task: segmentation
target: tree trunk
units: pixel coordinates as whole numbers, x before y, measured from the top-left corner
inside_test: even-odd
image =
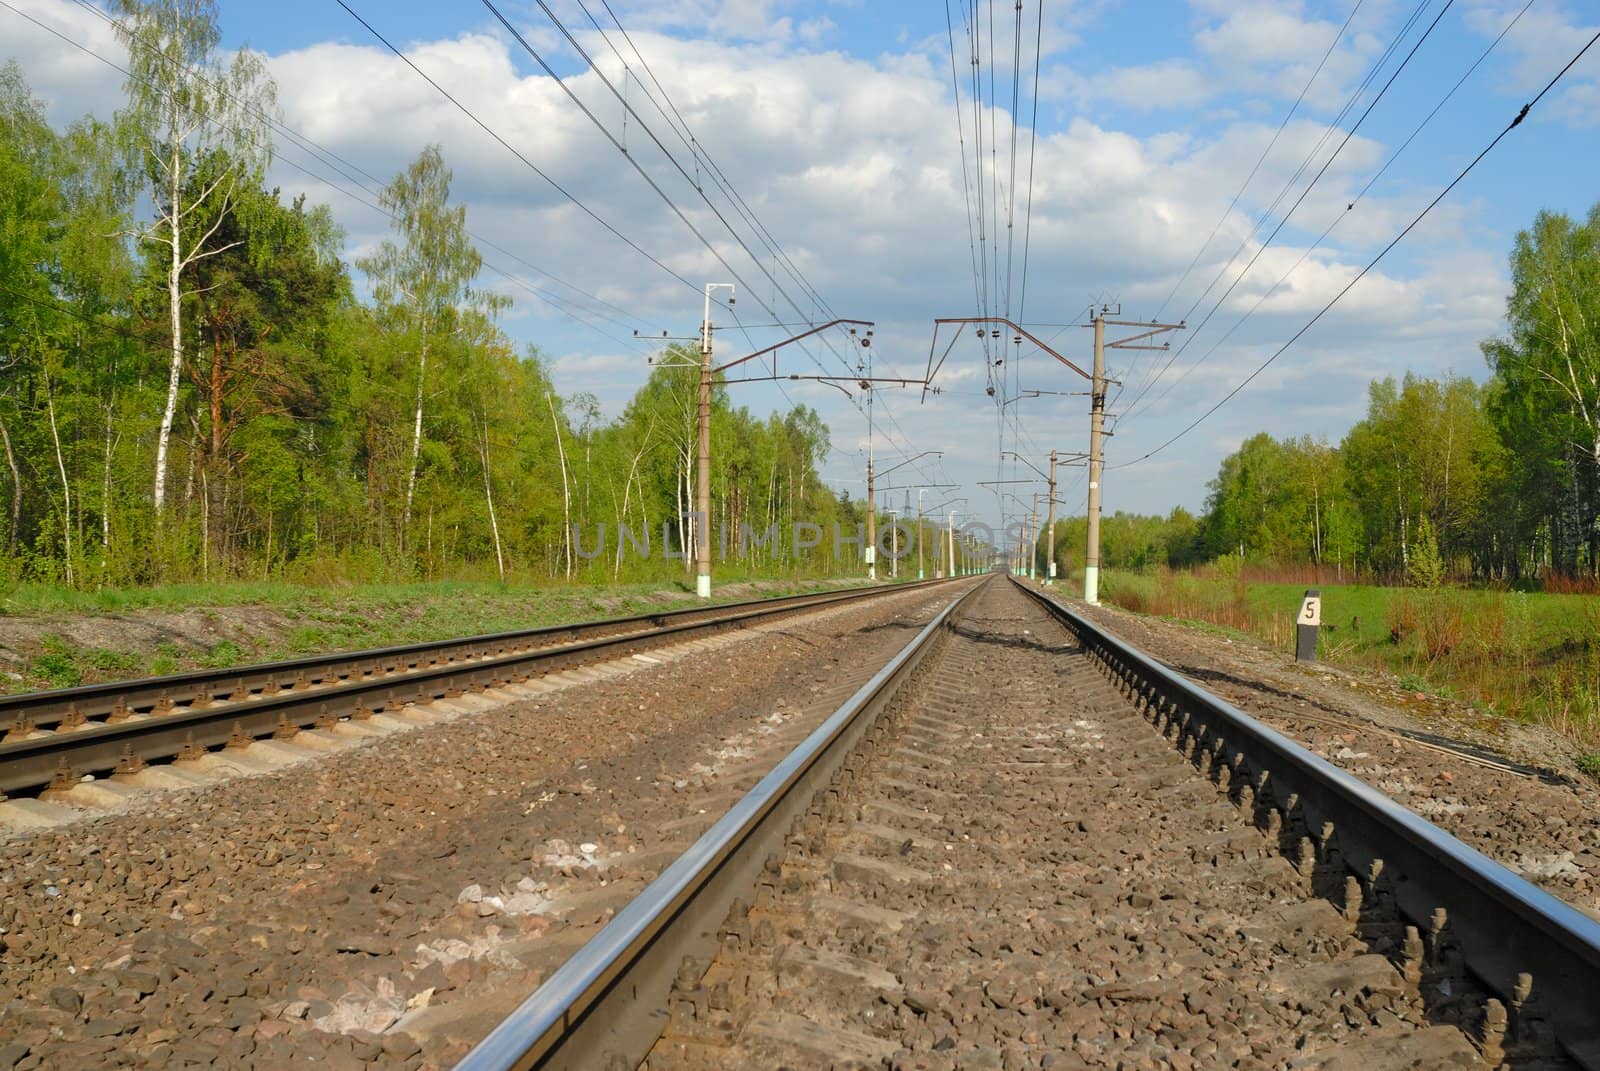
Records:
[[[422,334],[419,356],[419,367],[415,410],[414,433],[401,530],[402,549],[404,547],[410,521],[418,472],[423,424],[425,389],[425,378],[428,350],[427,317],[423,317]]]
[[[20,474],[9,433],[4,421],[0,418],[0,443],[3,443],[4,451],[12,482],[10,521],[7,540],[8,548],[8,558],[15,560],[22,501]]]
[[[53,384],[46,377],[47,411],[57,465],[63,488],[64,575],[68,588],[76,587],[72,553],[72,508],[71,489],[64,461],[53,401]]]
[[[571,535],[571,499],[563,441],[552,395],[548,391],[546,395],[552,419],[552,423],[558,449],[558,460],[561,468],[563,495],[563,541],[565,573],[567,580],[571,579],[573,569]]]
[[[106,420],[104,436],[103,475],[101,521],[104,561],[102,582],[108,579],[111,542],[112,463],[113,449],[113,422],[115,402],[113,392],[107,402],[106,409]]]
[[[490,457],[487,421],[486,416],[482,423],[480,439],[480,451],[487,508],[497,563],[498,576],[501,582],[505,582],[505,564],[492,493],[492,483],[490,469]]]
[[[178,397],[183,356],[181,305],[181,213],[182,177],[180,165],[182,150],[181,140],[176,139],[178,98],[175,93],[173,100],[174,113],[171,132],[174,136],[170,172],[170,202],[168,208],[168,223],[170,254],[167,282],[171,337],[171,352],[166,400],[158,435],[153,497],[158,523],[164,510],[170,441]]]

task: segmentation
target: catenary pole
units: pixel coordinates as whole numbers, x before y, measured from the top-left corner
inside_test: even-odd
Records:
[[[707,599],[711,596],[710,483],[710,428],[713,364],[713,327],[711,317],[711,294],[714,289],[723,288],[733,291],[734,285],[713,283],[705,285],[704,308],[701,336],[701,352],[697,420],[696,516],[692,519],[695,535],[696,591],[698,598]]]
[[[1098,590],[1101,490],[1100,483],[1103,466],[1103,445],[1102,441],[1105,395],[1104,331],[1105,327],[1104,309],[1096,309],[1093,315],[1093,357],[1091,391],[1091,419],[1088,466],[1087,521],[1084,591],[1084,600],[1092,605],[1098,604]]]
[[[1047,573],[1045,584],[1053,585],[1056,574],[1055,545],[1055,516],[1056,478],[1058,454],[1056,450],[1051,450],[1049,457],[1050,464],[1048,484],[1049,498],[1047,509]]]

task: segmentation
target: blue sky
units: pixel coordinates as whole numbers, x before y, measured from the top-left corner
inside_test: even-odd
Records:
[[[1353,211],[1343,207],[1522,7],[1523,0],[1457,0],[1268,249],[1259,245],[1280,214],[1268,209],[1310,152],[1313,163],[1278,209],[1291,202],[1448,0],[1044,2],[1026,312],[1029,323],[1071,323],[1094,300],[1119,301],[1128,318],[1192,314],[1192,327],[1253,253],[1259,261],[1138,406],[1129,405],[1164,354],[1118,355],[1111,368],[1124,382],[1108,462],[1137,459],[1201,413],[1295,331],[1422,207],[1596,30],[1588,5],[1538,0]],[[878,323],[873,352],[878,375],[921,374],[936,317],[974,314],[974,280],[944,5],[901,3],[786,3],[775,0],[611,0],[614,10],[704,148],[831,309]],[[701,312],[697,295],[584,217],[421,82],[332,0],[286,0],[272,4],[220,3],[226,46],[263,50],[277,80],[284,122],[380,178],[394,174],[431,140],[441,143],[474,230],[502,246],[485,260],[518,277],[484,276],[516,300],[506,328],[544,353],[563,393],[592,392],[615,413],[649,369],[631,330],[692,334]],[[1220,458],[1256,430],[1337,438],[1363,413],[1366,381],[1381,374],[1484,374],[1476,342],[1500,330],[1510,241],[1541,207],[1581,214],[1600,198],[1600,58],[1592,56],[1382,265],[1240,396],[1165,453],[1107,475],[1106,509],[1199,509]],[[498,132],[596,212],[696,286],[729,275],[482,6],[349,2]],[[1083,449],[1086,399],[1045,395],[1007,408],[1022,417],[1002,437],[980,347],[963,340],[938,379],[943,393],[920,405],[918,392],[878,391],[871,448],[883,467],[920,450],[946,450],[901,471],[894,482],[960,483],[970,511],[993,522],[1002,509],[976,481],[1027,476],[998,450]],[[121,78],[0,7],[0,54],[17,58],[56,119],[118,106]],[[802,286],[747,233],[763,264],[752,261],[633,122],[628,149],[753,289],[738,296],[742,323],[799,322],[765,272],[798,297]],[[759,412],[798,401],[818,408],[834,430],[827,478],[859,495],[867,429],[859,401],[817,384],[738,385],[734,400]],[[284,145],[272,179],[334,206],[354,257],[384,236],[385,220],[337,188],[326,163]],[[620,135],[622,109],[534,3],[500,8],[612,131]],[[689,156],[645,102],[641,67],[610,52],[574,0],[549,0],[554,10],[690,168]],[[995,5],[996,106],[982,121],[998,131],[1000,187],[1008,190],[1013,5]],[[115,58],[118,49],[103,21],[68,0],[7,0],[70,37]],[[1029,348],[1011,352],[999,390],[1079,390],[1067,371]],[[1337,34],[1339,43],[1218,236],[1184,273]],[[1024,3],[1018,140],[1024,177],[1035,91],[1031,68],[1039,3]],[[844,341],[785,357],[784,371],[843,370]],[[720,355],[777,341],[793,329],[727,325]],[[1088,331],[1040,327],[1069,357],[1087,365]],[[967,77],[969,3],[951,6],[959,75]],[[1023,230],[1024,178],[998,207]],[[964,80],[960,106],[971,182],[972,106]],[[1356,89],[1397,36],[1401,43],[1365,95]],[[1327,223],[1344,215],[1328,242],[1290,270]],[[1081,512],[1082,478],[1064,483],[1065,512]],[[554,309],[531,296],[525,283],[564,296]],[[975,7],[986,40],[990,7]]]

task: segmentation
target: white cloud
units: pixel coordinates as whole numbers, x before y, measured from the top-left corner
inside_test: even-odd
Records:
[[[109,120],[111,109],[106,104],[120,100],[124,75],[61,39],[73,41],[125,67],[126,54],[108,23],[92,13],[60,0],[11,0],[20,13],[0,9],[0,38],[5,42],[0,62],[10,59],[19,63],[35,96],[45,102],[49,120],[60,127],[92,111]]]
[[[1526,96],[1543,88],[1600,29],[1600,23],[1582,21],[1565,3],[1536,4],[1518,19],[1500,46],[1515,58],[1510,72],[1502,77],[1505,93]],[[1593,49],[1566,75],[1556,98],[1545,105],[1545,115],[1581,129],[1594,126],[1600,113],[1600,53]],[[1473,4],[1464,16],[1468,27],[1491,41],[1511,23],[1523,5],[1497,0]]]
[[[865,58],[808,44],[836,30],[802,31],[815,10],[773,0],[681,1],[618,12],[690,127],[793,261],[840,315],[878,320],[877,368],[921,372],[935,316],[970,315],[974,301],[967,213],[945,41],[922,42],[901,53]],[[692,334],[701,299],[595,224],[377,45],[324,43],[270,57],[286,122],[385,180],[428,143],[440,142],[475,231],[632,314],[591,334],[504,281],[485,280],[518,298],[508,328],[549,351],[560,390],[593,390],[614,413],[649,370],[630,332]],[[1045,126],[1036,143],[1026,316],[1030,321],[1071,322],[1095,294],[1123,301],[1130,315],[1153,316],[1276,128],[1280,104],[1261,119],[1226,117],[1142,135],[1074,116]],[[1258,383],[1271,413],[1256,401],[1218,414],[1218,432],[1292,429],[1300,419],[1336,436],[1336,416],[1360,405],[1375,354],[1421,369],[1467,364],[1504,298],[1501,252],[1481,252],[1456,218],[1414,236],[1415,259],[1383,266]],[[515,147],[632,239],[696,285],[731,277],[556,86],[496,33],[471,33],[412,46],[408,54]],[[1137,457],[1256,365],[1365,263],[1369,247],[1415,210],[1419,190],[1365,201],[1239,332],[1164,402],[1131,421],[1113,443],[1113,458]],[[1196,15],[1203,48],[1191,56],[1079,78],[1057,63],[1060,101],[1101,97],[1152,108],[1165,92],[1195,111],[1214,86],[1280,94],[1294,64],[1326,47],[1332,29],[1281,4],[1262,15],[1295,45],[1275,59],[1230,5]],[[997,437],[978,348],[971,338],[958,345],[939,381],[950,390],[918,406],[916,393],[885,392],[893,443],[947,447],[947,471],[963,480],[992,479]],[[1176,367],[1185,368],[1279,277],[1382,157],[1385,145],[1355,138],[1295,220]],[[627,149],[744,279],[737,308],[747,324],[801,319],[631,119]],[[1181,313],[1246,237],[1250,226],[1327,130],[1320,121],[1293,122],[1165,315]],[[1173,467],[1111,484],[1110,508],[1195,507],[1217,456],[1200,437]],[[30,78],[43,94],[109,113],[119,98],[120,75],[67,78],[65,46],[28,37]],[[291,160],[332,178],[327,167],[285,144],[272,181],[331,203],[358,251],[387,230],[382,216],[292,170]],[[1026,187],[1011,189],[1006,151],[982,163],[986,206],[985,261],[1004,254],[1014,191],[1018,262]],[[1043,398],[1025,404],[1034,440],[1065,451],[1082,443],[1084,398]],[[841,448],[865,434],[863,420],[831,387],[792,382],[788,396],[823,411]],[[810,300],[703,174],[708,195],[810,317],[818,315]],[[1023,388],[1081,390],[1072,374],[1035,353],[1010,360]],[[1045,55],[1069,51],[1097,9],[1075,4],[1050,26]],[[592,72],[566,84],[619,134],[621,108]],[[688,168],[689,155],[633,83],[630,100]],[[73,5],[29,0],[86,36],[95,29]],[[735,400],[755,408],[788,403],[773,387],[745,386]],[[1056,342],[1073,359],[1084,358],[1088,333],[1066,329]],[[562,289],[494,251],[485,258],[543,286]],[[805,353],[785,352],[783,372],[817,373]],[[809,347],[820,367],[841,372],[843,362],[825,346]],[[1371,45],[1358,36],[1336,55],[1360,58]],[[1238,67],[1236,80],[1220,82],[1204,65]],[[1130,378],[1149,369],[1148,355],[1125,358]],[[747,342],[731,329],[718,337],[729,352]],[[1009,116],[995,118],[998,144],[1009,143]],[[1350,392],[1350,405],[1329,407],[1331,389]],[[790,332],[753,329],[756,346]],[[844,479],[855,447],[828,470]],[[1330,85],[1350,77],[1330,66]],[[989,285],[1003,296],[1004,270]]]

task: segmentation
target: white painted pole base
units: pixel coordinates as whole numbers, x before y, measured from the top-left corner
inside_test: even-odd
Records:
[[[711,597],[711,577],[707,574],[697,574],[697,580],[696,591],[698,598],[707,599]]]
[[[1084,581],[1084,600],[1092,605],[1098,605],[1098,566],[1086,566]]]

